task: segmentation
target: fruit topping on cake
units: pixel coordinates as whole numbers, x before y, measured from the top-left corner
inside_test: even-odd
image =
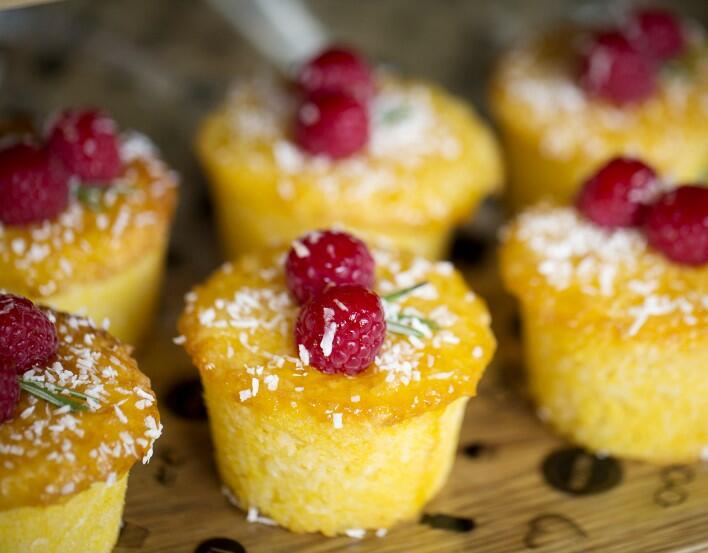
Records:
[[[45,141],[38,136],[18,135],[16,139],[0,147],[0,223],[7,225],[24,226],[56,219],[66,211],[74,199],[94,210],[100,208],[107,190],[118,193],[120,178],[124,173],[125,152],[119,141],[117,123],[107,115],[99,111],[84,109],[69,109],[53,117]]]
[[[69,109],[58,114],[50,128],[47,142],[50,152],[62,162],[70,176],[76,178],[83,186],[108,186],[112,180],[118,177],[122,171],[122,164],[117,133],[117,125],[113,119],[99,111],[87,109]]]
[[[577,200],[577,206],[583,215],[598,225],[611,228],[636,226],[640,224],[644,206],[657,194],[660,184],[654,170],[639,160],[628,158],[615,158],[605,165],[585,183]]]
[[[52,362],[58,351],[58,339],[55,325],[44,312],[27,299],[9,294],[0,294],[0,423],[11,419],[15,407],[20,401],[20,389],[57,407],[67,407],[72,411],[86,410],[86,405],[81,400],[95,399],[66,387],[21,377],[33,368],[40,371]]]
[[[638,227],[643,232],[648,244],[672,261],[681,264],[698,266],[708,262],[708,187],[696,185],[679,185],[666,190],[667,185],[661,182],[652,168],[638,160],[626,158],[616,158],[606,164],[584,184],[579,193],[576,205],[582,215],[596,225],[609,228]]]
[[[294,133],[296,142],[303,150],[312,155],[319,155],[334,159],[346,158],[362,150],[369,141],[370,112],[368,102],[373,95],[374,89],[372,73],[367,63],[356,52],[343,48],[333,47],[323,51],[303,66],[297,78],[302,98],[296,117]]]
[[[312,231],[294,242],[286,261],[285,270],[288,287],[299,302],[303,303],[312,297],[320,293],[329,285],[357,284],[370,289],[374,283],[374,260],[368,248],[362,241],[348,233],[334,230]]]
[[[645,219],[644,230],[650,245],[664,254],[668,259],[680,264],[699,266],[708,263],[708,187],[693,185],[683,185],[667,192],[658,198],[649,208]]]
[[[347,233],[331,229],[312,232],[294,241],[285,262],[286,281],[291,292],[303,306],[299,314],[295,329],[296,346],[302,362],[328,374],[341,373],[352,376],[364,371],[375,360],[381,349],[387,332],[420,338],[427,335],[438,326],[435,322],[400,309],[395,301],[427,285],[422,282],[380,297],[373,291],[375,267],[374,259],[364,242]]]
[[[0,224],[23,226],[55,218],[66,209],[69,202],[69,189],[66,177],[60,166],[54,161],[47,150],[34,145],[23,143],[16,143],[0,150]]]
[[[585,90],[591,95],[621,105],[642,101],[649,97],[656,89],[658,72],[663,63],[680,55],[684,50],[686,41],[681,23],[670,12],[652,9],[632,12],[620,28],[602,30],[592,35],[586,42],[580,52],[580,81]]]
[[[307,96],[317,93],[345,93],[364,102],[368,101],[374,93],[374,83],[371,69],[366,61],[355,51],[342,47],[333,46],[326,49],[305,64],[301,69],[297,77],[297,81],[302,92]]]
[[[380,296],[360,285],[331,286],[307,303],[301,310],[296,324],[295,335],[300,357],[304,363],[314,367],[324,373],[342,373],[352,376],[364,371],[373,362],[380,350],[386,335],[385,311]]]

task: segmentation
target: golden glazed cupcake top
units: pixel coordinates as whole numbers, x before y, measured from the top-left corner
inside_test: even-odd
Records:
[[[498,185],[501,172],[499,157],[492,136],[469,109],[436,87],[419,82],[406,80],[383,71],[375,72],[375,91],[368,101],[360,123],[368,129],[368,138],[356,152],[337,158],[323,154],[312,155],[297,143],[293,127],[296,118],[317,117],[318,107],[301,104],[300,96],[290,83],[272,76],[245,80],[234,87],[225,105],[208,119],[197,143],[203,159],[218,170],[236,167],[264,180],[280,201],[290,202],[297,198],[299,206],[312,212],[341,213],[351,224],[353,219],[381,218],[382,213],[347,208],[353,205],[379,205],[389,220],[414,224],[423,224],[460,218],[468,212],[472,199],[472,183],[488,192]]]
[[[106,277],[136,261],[147,250],[160,241],[172,217],[176,201],[176,177],[159,158],[153,146],[145,137],[136,133],[128,133],[116,138],[115,176],[97,182],[91,182],[70,172],[62,176],[69,183],[49,177],[49,170],[65,172],[69,169],[55,169],[61,163],[54,160],[49,138],[49,146],[36,146],[32,144],[15,144],[0,152],[1,157],[18,166],[0,173],[0,195],[7,206],[16,205],[0,214],[0,286],[31,297],[49,297],[65,290],[74,284]],[[52,190],[62,186],[55,199],[39,201],[32,186],[33,182]],[[89,138],[82,143],[84,150],[91,152],[99,148],[100,142]],[[49,216],[33,213],[33,207],[45,210]],[[88,172],[92,160],[88,157]]]
[[[492,83],[491,90],[496,115],[516,126],[542,133],[540,148],[547,156],[569,160],[580,153],[594,157],[616,153],[616,140],[629,152],[635,151],[639,143],[651,142],[656,133],[675,133],[679,139],[685,134],[700,133],[708,120],[708,48],[702,31],[666,13],[646,10],[630,15],[620,28],[594,33],[585,28],[571,27],[530,39],[507,52],[498,64]],[[679,44],[669,46],[667,52],[645,52],[638,38],[643,38],[647,44],[659,44],[661,40],[641,37],[640,22],[648,17],[652,26],[658,17],[676,33]],[[670,161],[672,154],[668,151],[656,153]],[[667,139],[665,148],[670,149],[671,141]],[[614,151],[606,152],[609,145]]]
[[[86,319],[48,310],[43,311],[55,324],[59,348],[52,361],[45,366],[36,366],[20,376],[23,389],[10,420],[0,423],[0,511],[25,506],[52,504],[65,499],[97,482],[114,482],[125,474],[137,460],[148,462],[152,454],[152,446],[162,431],[155,397],[148,378],[139,371],[128,347],[120,343],[104,331],[94,328]],[[84,397],[81,411],[67,405],[57,406],[23,390],[38,388],[55,392],[61,388],[72,391],[62,393],[63,401]]]
[[[397,300],[384,301],[387,321],[406,319],[417,330],[411,335],[392,334],[392,323],[373,362],[356,375],[326,374],[311,366],[316,356],[337,356],[335,334],[345,330],[327,324],[337,314],[324,308],[326,330],[312,349],[296,346],[295,327],[299,328],[298,305],[288,289],[284,269],[286,252],[279,249],[246,256],[224,266],[204,284],[188,294],[186,308],[179,325],[182,335],[178,339],[185,347],[205,379],[214,379],[231,392],[234,401],[256,409],[281,409],[306,410],[340,428],[350,421],[373,420],[391,423],[444,406],[460,397],[474,395],[478,381],[495,348],[495,342],[489,327],[489,315],[482,301],[469,290],[462,278],[448,262],[434,263],[408,255],[375,250],[376,274],[374,289],[384,296],[419,283],[425,283]],[[296,256],[305,256],[303,244],[295,242]],[[345,311],[354,307],[335,300],[338,309]],[[303,306],[303,311],[313,304],[313,300]],[[434,320],[434,330],[427,325]]]
[[[671,261],[650,246],[645,235],[638,229],[630,228],[608,229],[593,223],[572,207],[554,207],[542,205],[530,209],[520,215],[503,233],[504,243],[501,252],[501,266],[504,279],[511,290],[521,297],[523,302],[566,318],[569,324],[580,326],[610,318],[618,331],[626,336],[657,337],[669,337],[680,333],[700,339],[708,338],[708,265],[688,266]]]

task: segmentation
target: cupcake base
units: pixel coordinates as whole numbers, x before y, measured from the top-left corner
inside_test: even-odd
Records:
[[[348,530],[388,528],[397,522],[417,516],[423,506],[443,485],[452,465],[467,398],[458,399],[446,407],[386,427],[371,421],[342,420],[342,428],[336,428],[331,422],[314,418],[305,411],[283,410],[264,412],[233,401],[220,385],[206,381],[205,394],[221,477],[240,505],[246,508],[257,508],[259,512],[294,532],[320,532],[328,536],[343,534]]]
[[[333,217],[322,216],[315,219],[302,218],[302,220],[273,213],[262,212],[258,209],[247,209],[239,197],[224,190],[215,197],[215,202],[218,207],[216,213],[219,232],[225,255],[229,259],[235,259],[241,255],[289,242],[313,230],[324,228],[339,228],[349,231],[367,242],[395,251],[405,251],[431,259],[439,259],[444,257],[449,248],[451,229],[449,224],[403,227],[375,228],[370,225],[345,224]]]
[[[698,460],[708,445],[708,382],[704,370],[708,365],[708,351],[701,340],[685,339],[678,334],[652,340],[635,336],[627,337],[614,330],[608,321],[604,332],[593,326],[571,328],[559,321],[549,320],[527,309],[524,313],[524,335],[530,390],[536,401],[542,417],[574,441],[594,451],[659,463],[690,462]]]
[[[64,504],[32,507],[22,507],[0,512],[0,541],[2,553],[110,553],[115,545],[119,532],[128,478],[126,474],[111,484],[97,483],[73,496]]]
[[[139,261],[103,280],[79,285],[65,292],[44,298],[33,298],[37,302],[58,310],[85,315],[91,318],[97,325],[101,325],[105,319],[110,322],[109,331],[115,336],[125,343],[137,345],[150,328],[159,294],[163,273],[165,248],[161,246],[153,251],[146,253]]]

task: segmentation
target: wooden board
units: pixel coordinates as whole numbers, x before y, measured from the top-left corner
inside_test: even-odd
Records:
[[[125,126],[139,128],[154,138],[183,177],[182,200],[173,238],[161,310],[152,336],[137,355],[144,371],[151,376],[160,398],[165,431],[150,465],[136,467],[131,475],[123,531],[115,553],[208,553],[211,539],[211,552],[399,552],[428,553],[466,551],[497,553],[536,551],[543,553],[708,553],[708,465],[660,467],[611,459],[600,460],[573,449],[538,421],[525,396],[513,304],[499,290],[491,237],[498,220],[496,210],[486,209],[479,225],[457,242],[454,259],[469,277],[472,286],[490,301],[496,332],[501,341],[499,354],[483,379],[480,396],[470,402],[454,468],[447,486],[426,508],[426,519],[399,525],[384,538],[367,537],[362,540],[291,534],[283,529],[248,523],[243,513],[231,506],[222,494],[212,460],[208,426],[200,407],[195,368],[171,340],[184,293],[219,263],[203,179],[189,148],[197,121],[222,96],[231,78],[262,63],[204,3],[193,1],[159,0],[76,1],[8,12],[0,49],[4,65],[0,108],[26,109],[41,113],[58,106],[74,104],[105,105]],[[479,100],[485,72],[500,35],[512,36],[540,19],[556,15],[563,3],[516,0],[484,3],[447,1],[448,10],[439,10],[440,0],[416,0],[414,10],[407,0],[348,2],[314,1],[320,15],[344,37],[419,74],[438,79],[465,96]],[[706,0],[681,0],[699,16]],[[409,40],[414,28],[418,41]],[[36,28],[48,30],[37,37]]]

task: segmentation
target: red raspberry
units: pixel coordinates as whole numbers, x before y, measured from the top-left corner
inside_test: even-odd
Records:
[[[708,263],[708,188],[696,185],[683,185],[663,195],[649,207],[644,228],[649,244],[677,263],[698,266]]]
[[[69,200],[69,190],[66,177],[62,169],[51,159],[46,150],[24,143],[18,143],[0,150],[0,222],[10,225],[27,225],[55,218],[67,207]]]
[[[364,287],[356,285],[331,287],[305,305],[301,311],[296,324],[295,334],[296,342],[301,359],[307,364],[326,374],[342,373],[349,375],[355,375],[363,371],[373,362],[385,339],[386,327],[384,308],[379,296]]]
[[[110,181],[121,175],[122,167],[117,136],[117,126],[113,119],[100,112],[92,110],[66,110],[58,115],[49,133],[48,144],[50,151],[60,159],[70,174],[79,178],[84,185],[105,186],[110,185]]]
[[[368,101],[373,94],[374,87],[371,69],[363,58],[351,50],[339,47],[330,47],[308,62],[301,70],[297,80],[304,93],[309,96],[315,93],[346,93],[362,101]]]
[[[58,348],[58,339],[55,327],[48,317],[29,300],[9,294],[0,294],[0,372],[9,372],[21,374],[35,366],[45,365],[53,358]]]
[[[636,10],[630,17],[626,29],[626,34],[635,46],[647,55],[658,61],[666,60],[680,55],[685,45],[685,38],[680,21],[670,12],[659,9]]]
[[[20,388],[17,375],[12,371],[4,371],[0,370],[0,424],[12,419],[12,416],[20,397]]]
[[[298,111],[295,130],[295,140],[306,151],[314,155],[324,155],[335,159],[349,156],[361,150],[368,141],[369,133],[369,123],[367,109],[363,103],[350,96],[343,93],[316,94],[305,101]]]
[[[285,265],[285,272],[288,287],[299,302],[302,304],[323,291],[327,286],[338,285],[357,284],[370,289],[374,283],[374,260],[366,245],[362,241],[347,233],[339,231],[328,230],[326,231],[314,231],[295,241],[288,255]]]
[[[587,218],[599,225],[611,228],[636,226],[640,224],[645,205],[654,198],[650,197],[656,192],[659,182],[653,169],[640,161],[628,158],[615,158],[604,166],[585,183],[578,196],[577,207]]]
[[[608,100],[617,104],[624,104],[644,100],[654,91],[656,84],[654,64],[638,50],[621,34],[617,32],[605,32],[595,36],[581,58],[581,83],[589,94]]]

